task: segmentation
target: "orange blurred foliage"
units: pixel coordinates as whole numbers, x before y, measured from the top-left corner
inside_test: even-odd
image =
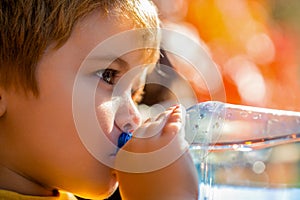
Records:
[[[210,50],[213,58],[220,68],[224,81],[227,99],[227,102],[232,103],[265,107],[300,111],[300,102],[299,65],[297,61],[297,54],[298,50],[296,44],[297,37],[290,31],[277,21],[274,21],[270,15],[270,7],[269,2],[262,0],[189,0],[187,15],[185,20],[193,24],[197,29],[202,40],[206,43]]]

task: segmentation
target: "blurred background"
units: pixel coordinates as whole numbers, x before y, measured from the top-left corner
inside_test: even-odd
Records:
[[[185,0],[154,0],[159,10],[159,14],[164,26],[184,33],[189,35],[202,43],[215,63],[216,63],[222,75],[226,94],[226,102],[230,103],[289,110],[300,111],[300,56],[300,25],[299,21],[300,17],[300,0],[294,0]],[[192,77],[193,73],[189,72],[189,68],[173,62],[177,70],[183,74],[193,87],[199,102],[204,101],[211,100],[211,92],[204,87],[202,78]]]

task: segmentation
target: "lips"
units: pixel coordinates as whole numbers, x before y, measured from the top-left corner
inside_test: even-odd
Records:
[[[117,142],[119,137],[123,131],[121,129],[115,122],[111,131],[108,136],[114,145],[115,144],[117,147]]]
[[[109,135],[108,136],[110,140],[115,146],[114,152],[110,155],[115,156],[119,148],[118,146],[118,142],[119,138],[121,135],[123,131],[118,126],[115,122],[113,128],[113,129]]]

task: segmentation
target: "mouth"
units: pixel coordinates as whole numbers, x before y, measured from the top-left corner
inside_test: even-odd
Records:
[[[117,132],[119,133],[115,135],[117,135],[116,138],[114,136],[113,139],[114,142],[113,142],[116,146],[117,147],[114,153],[110,155],[115,156],[117,154],[118,150],[124,146],[132,137],[132,133],[130,131],[126,132],[123,132],[115,123],[114,127],[119,131],[113,131],[114,133]],[[116,141],[118,142],[115,142]]]
[[[119,149],[118,144],[119,137],[121,136],[122,132],[121,128],[115,123],[114,122],[113,130],[112,130],[110,139],[112,143],[113,143],[115,147],[114,152],[109,155],[112,156],[115,157]]]

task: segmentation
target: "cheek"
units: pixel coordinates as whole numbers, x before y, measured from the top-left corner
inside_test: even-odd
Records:
[[[112,106],[111,102],[104,102],[106,103],[101,103],[101,104],[96,106],[96,112],[99,124],[103,132],[108,136],[109,134],[112,130],[114,125],[114,121],[115,113]]]

